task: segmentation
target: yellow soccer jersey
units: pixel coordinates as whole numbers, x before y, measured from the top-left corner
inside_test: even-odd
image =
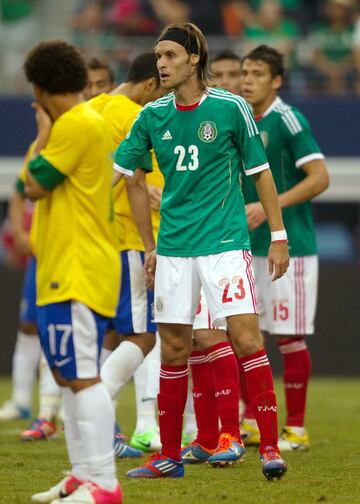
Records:
[[[37,256],[37,302],[38,306],[70,300],[80,301],[99,314],[111,317],[115,315],[119,292],[120,270],[119,258],[114,238],[114,229],[111,190],[112,165],[111,158],[111,141],[103,119],[88,103],[82,103],[75,106],[57,119],[53,126],[47,146],[41,151],[39,157],[29,162],[29,170],[40,185],[51,192],[48,196],[38,201],[38,228],[36,244]]]
[[[19,174],[16,186],[18,191],[22,194],[24,194],[24,188],[26,180],[26,170],[27,166],[32,154],[35,145],[35,141],[31,143],[26,153],[22,167]],[[33,212],[29,234],[29,239],[32,252],[35,257],[36,254],[36,243],[37,221],[37,214],[38,216],[37,207],[37,203],[35,203]]]
[[[133,123],[142,107],[124,95],[112,95],[102,94],[89,102],[104,118],[111,132],[113,152],[129,133]],[[119,243],[119,250],[125,250],[132,249],[144,251],[144,246],[132,216],[125,185],[125,181],[123,178],[113,190],[114,198],[114,205],[116,225],[116,232]],[[153,171],[146,175],[146,181],[149,185],[153,185],[162,188],[164,184],[163,177],[158,167],[154,153],[152,153]],[[160,221],[160,214],[156,211],[152,211],[152,220],[155,239],[157,239]]]

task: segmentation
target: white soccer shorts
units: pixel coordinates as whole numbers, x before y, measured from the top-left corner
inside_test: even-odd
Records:
[[[226,330],[226,326],[215,326],[211,315],[209,310],[208,305],[205,294],[202,287],[200,295],[200,300],[196,312],[196,314],[193,326],[193,330],[204,330],[213,329]]]
[[[290,258],[290,265],[285,275],[273,283],[268,273],[268,264],[267,257],[253,257],[253,264],[256,280],[256,292],[259,305],[260,329],[276,335],[291,335],[295,336],[313,334],[317,300],[318,276],[318,255],[307,256]]]
[[[207,300],[208,307],[212,317],[214,326],[226,326],[226,317],[233,315],[253,313],[257,313],[257,307],[254,282],[254,276],[251,264],[252,257],[250,252],[245,250],[235,250],[206,256],[192,257],[170,257],[158,255],[155,279],[155,300],[154,304],[155,322],[160,323],[173,323],[193,325],[199,301],[201,285]]]

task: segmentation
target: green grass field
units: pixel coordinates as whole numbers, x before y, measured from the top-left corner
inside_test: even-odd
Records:
[[[136,461],[117,461],[118,475],[125,494],[125,504],[151,503],[162,504],[201,503],[278,504],[306,504],[322,502],[328,504],[355,504],[360,502],[360,378],[354,379],[313,379],[310,389],[307,426],[311,436],[312,443],[311,452],[286,454],[289,465],[289,471],[284,480],[268,482],[262,475],[256,449],[248,449],[245,463],[230,469],[213,469],[206,466],[186,467],[186,476],[181,480],[167,480],[143,481],[126,479],[125,471],[136,466]],[[31,494],[46,489],[61,479],[63,470],[68,468],[63,433],[57,440],[31,443],[20,442],[18,433],[28,424],[25,420],[0,424],[0,504],[16,504],[29,503]],[[131,434],[134,423],[133,389],[131,383],[123,392],[118,409],[118,417],[126,434]],[[8,398],[10,393],[10,379],[0,379],[0,403]],[[280,412],[280,421],[283,417],[283,400],[281,390],[277,384]]]

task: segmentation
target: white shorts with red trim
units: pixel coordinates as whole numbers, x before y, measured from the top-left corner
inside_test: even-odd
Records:
[[[194,322],[193,326],[193,330],[204,330],[213,329],[226,330],[226,325],[220,326],[215,326],[211,315],[209,310],[208,305],[205,294],[203,289],[201,289],[200,300],[198,305]]]
[[[179,257],[157,256],[157,262],[155,280],[155,299],[154,303],[155,323],[173,323],[193,325],[200,298],[200,291],[202,286],[214,326],[226,326],[226,318],[231,315],[257,313],[257,307],[253,271],[251,265],[252,258],[250,251],[242,250],[235,250],[212,255],[195,257]]]
[[[318,255],[290,258],[290,265],[285,275],[273,283],[268,273],[268,262],[266,257],[253,257],[253,266],[256,278],[256,292],[259,305],[260,329],[273,334],[296,336],[314,333],[314,322],[316,311],[318,279]]]

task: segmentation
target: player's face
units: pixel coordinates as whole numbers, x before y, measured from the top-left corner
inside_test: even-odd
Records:
[[[88,78],[86,86],[83,92],[86,100],[88,100],[97,96],[102,93],[107,93],[111,91],[114,87],[111,81],[108,73],[106,69],[98,69],[94,70],[88,69]]]
[[[161,84],[162,88],[166,90],[175,89],[186,82],[195,72],[198,59],[197,55],[190,55],[186,52],[185,48],[176,42],[164,40],[158,43],[155,49],[155,53],[157,58],[157,66],[159,71]]]
[[[224,59],[211,63],[210,69],[215,81],[220,87],[233,93],[239,95],[241,90],[240,85],[241,64],[240,61],[229,59]]]
[[[272,99],[281,85],[281,76],[272,77],[271,70],[269,64],[260,60],[254,61],[249,59],[245,59],[242,65],[241,74],[241,93],[244,98],[255,107],[260,104],[265,102],[270,98]]]

